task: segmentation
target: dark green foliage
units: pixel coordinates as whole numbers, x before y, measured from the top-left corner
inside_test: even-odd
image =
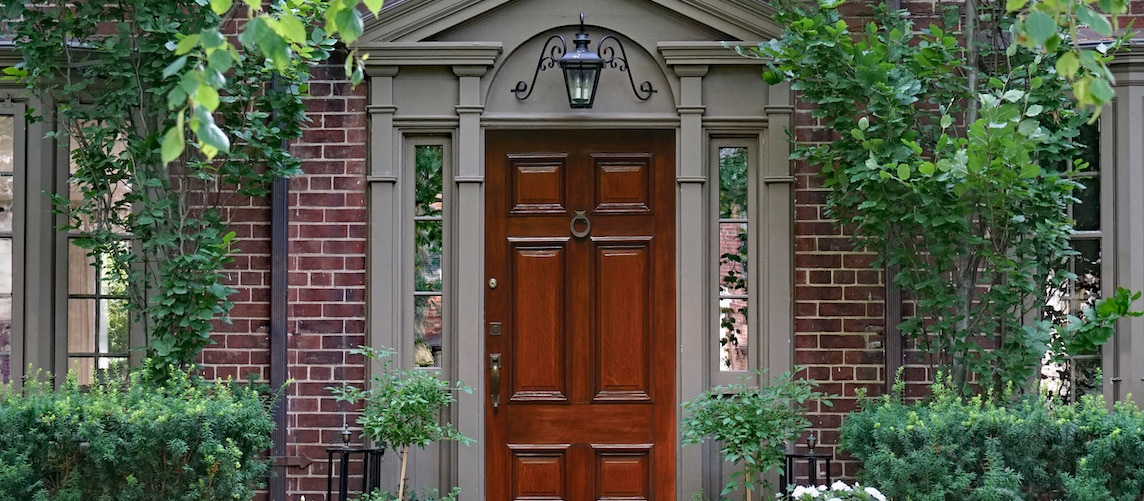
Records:
[[[1110,413],[1101,399],[1088,397],[1073,405],[1046,403],[1043,399],[1026,398],[1013,402],[1008,395],[962,399],[947,385],[934,385],[932,401],[907,405],[888,397],[868,402],[860,411],[847,417],[841,431],[841,447],[864,463],[858,478],[876,485],[890,498],[900,501],[1023,500],[1106,500],[1135,501],[1144,491],[1144,414],[1131,403],[1118,403]]]
[[[134,378],[125,389],[120,383],[102,384],[80,389],[72,379],[56,393],[43,384],[32,382],[26,383],[23,396],[8,387],[0,391],[0,478],[0,499],[21,500],[98,501],[202,500],[251,499],[264,478],[270,464],[262,454],[269,446],[273,425],[263,398],[251,388],[224,383],[208,384],[190,381],[181,373],[176,373],[164,388],[155,388]]]
[[[719,495],[724,496],[738,489],[744,489],[748,501],[762,475],[771,470],[783,468],[785,456],[785,444],[802,435],[811,423],[805,416],[804,404],[814,401],[829,406],[827,395],[814,391],[815,381],[792,378],[789,372],[773,379],[768,385],[740,384],[714,387],[683,404],[684,417],[681,423],[682,444],[698,444],[710,439],[719,444],[720,454],[724,461],[742,466],[743,470],[732,474],[731,480]],[[762,372],[755,375],[762,381]]]
[[[774,59],[766,76],[772,84],[785,80],[814,107],[810,113],[838,137],[831,142],[797,144],[793,156],[821,169],[824,186],[831,189],[827,202],[830,215],[851,232],[858,246],[876,251],[882,264],[901,266],[893,280],[915,300],[918,313],[900,327],[949,368],[960,391],[971,391],[974,374],[980,387],[998,390],[1009,383],[1021,388],[1033,381],[1050,345],[1095,346],[1107,341],[1114,316],[1082,316],[1056,327],[1048,321],[1027,321],[1043,310],[1049,292],[1076,278],[1068,269],[1072,223],[1066,212],[1078,185],[1072,178],[1079,146],[1073,142],[1087,116],[1074,112],[1068,82],[1052,69],[1061,51],[1032,52],[1013,44],[997,47],[979,43],[977,58],[971,63],[957,33],[938,26],[915,27],[906,12],[875,8],[874,21],[853,32],[838,9],[839,1],[818,4],[784,3],[776,20],[787,28],[782,38],[759,46],[754,53]],[[995,2],[978,5],[983,38],[1006,39],[1014,21]],[[1096,306],[1111,314],[1122,309]]]
[[[224,14],[197,0],[148,0],[131,2],[7,3],[4,8],[23,62],[8,71],[53,109],[36,110],[37,115],[54,120],[61,145],[71,144],[71,198],[65,193],[52,195],[58,211],[66,217],[62,224],[79,236],[71,241],[88,251],[97,263],[108,263],[119,276],[128,277],[127,295],[132,316],[148,332],[148,374],[158,381],[190,365],[209,341],[214,320],[228,320],[232,289],[221,271],[230,261],[235,234],[228,229],[229,212],[222,209],[246,196],[265,196],[272,178],[298,173],[300,164],[283,142],[299,138],[306,118],[303,100],[307,92],[308,64],[325,58],[333,44],[322,29],[313,27],[323,14],[324,3],[304,0],[272,3],[271,15],[282,15],[284,9],[310,23],[300,50],[287,64],[271,67],[256,38],[240,49],[229,45],[219,30]],[[183,128],[198,134],[200,149],[183,149]],[[163,139],[165,130],[178,132],[177,152]],[[190,118],[169,110],[184,109],[188,100],[196,104]]]

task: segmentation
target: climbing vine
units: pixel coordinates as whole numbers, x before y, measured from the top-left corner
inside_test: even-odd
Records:
[[[298,138],[306,121],[304,103],[310,65],[330,57],[337,36],[348,41],[362,34],[362,19],[355,0],[278,0],[265,7],[255,0],[234,8],[229,0],[136,0],[104,2],[0,2],[23,62],[4,71],[8,79],[17,79],[51,108],[36,110],[34,119],[54,120],[56,140],[71,147],[70,194],[51,194],[66,228],[79,236],[71,241],[127,278],[131,317],[148,332],[147,369],[151,378],[163,381],[172,369],[190,367],[210,340],[214,320],[228,321],[233,290],[222,269],[231,262],[236,234],[228,229],[231,208],[244,198],[266,196],[272,179],[299,173],[300,161],[289,153],[288,141]],[[237,39],[226,36],[229,23],[238,23]],[[364,2],[376,15],[382,0],[368,0]],[[361,80],[361,67],[349,69],[355,81]]]

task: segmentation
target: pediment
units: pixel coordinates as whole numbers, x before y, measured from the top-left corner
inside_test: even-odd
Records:
[[[680,37],[664,37],[663,40],[752,41],[774,38],[781,33],[781,27],[773,21],[774,8],[757,0],[608,0],[601,2],[572,2],[548,0],[404,0],[384,9],[377,18],[368,21],[361,43],[365,45],[390,42],[461,41],[459,33],[481,34],[491,30],[472,29],[476,25],[498,25],[498,14],[513,12],[518,30],[529,28],[519,26],[520,20],[535,20],[534,33],[559,25],[571,25],[581,11],[586,12],[589,24],[606,25],[606,19],[617,11],[644,11],[643,23],[659,22],[666,28],[679,28]],[[553,18],[567,21],[552,24]],[[466,40],[479,43],[494,40]]]

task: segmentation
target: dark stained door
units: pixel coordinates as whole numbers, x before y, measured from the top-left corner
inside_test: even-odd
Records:
[[[486,135],[486,280],[486,334],[487,498],[491,501],[524,500],[675,500],[675,400],[674,131],[592,131],[488,131]],[[496,395],[491,391],[494,379],[500,379]],[[499,356],[499,370],[493,370],[495,356]]]

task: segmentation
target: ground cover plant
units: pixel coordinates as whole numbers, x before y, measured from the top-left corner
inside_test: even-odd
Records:
[[[1076,404],[1062,405],[1034,396],[1014,400],[1012,395],[1001,394],[963,398],[947,381],[933,385],[931,400],[911,405],[889,396],[866,401],[861,410],[848,416],[841,429],[840,447],[864,463],[858,479],[876,486],[891,499],[921,501],[1004,500],[1103,500],[1136,501],[1144,492],[1144,413],[1130,402],[1119,402],[1110,412],[1102,398],[1086,397]]]
[[[176,372],[163,388],[141,383],[136,375],[128,385],[115,381],[82,387],[70,378],[59,391],[53,391],[48,384],[29,380],[20,393],[11,386],[0,389],[0,491],[0,499],[72,501],[197,500],[251,499],[265,478],[270,464],[264,453],[270,445],[269,437],[273,427],[263,395],[248,385],[194,381]]]

